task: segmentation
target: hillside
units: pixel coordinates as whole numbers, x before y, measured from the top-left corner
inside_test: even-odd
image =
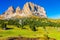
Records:
[[[41,37],[45,40],[45,38],[46,36],[46,39],[51,38],[53,38],[50,40],[55,40],[53,39],[59,40],[60,38],[59,39],[60,35],[59,37],[60,33],[60,21],[58,20],[51,19],[41,18],[23,18],[19,19],[12,19],[6,20],[8,19],[4,20],[0,20],[0,38],[5,38],[9,37],[20,36],[30,38],[40,38],[41,40],[40,36]],[[55,36],[55,34],[56,34],[56,35]]]

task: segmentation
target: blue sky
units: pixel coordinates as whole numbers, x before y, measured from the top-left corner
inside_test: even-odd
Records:
[[[1,14],[6,11],[9,6],[13,6],[15,10],[17,6],[20,6],[21,10],[22,9],[25,3],[28,2],[32,2],[45,8],[47,16],[49,17],[47,18],[60,18],[60,0],[0,0],[0,14]]]

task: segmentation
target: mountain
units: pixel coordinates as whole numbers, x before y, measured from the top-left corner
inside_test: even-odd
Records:
[[[28,15],[26,16],[30,16],[33,15],[38,16],[42,18],[47,18],[46,13],[43,7],[41,7],[37,5],[30,2],[28,2],[24,5],[23,10],[25,11],[22,11],[26,14]]]
[[[4,18],[2,19],[14,18],[19,18],[26,17],[30,17],[34,16],[42,18],[47,18],[46,12],[43,7],[42,7],[31,2],[27,2],[23,7],[22,11],[19,6],[15,9],[17,10],[14,10],[13,6],[11,6],[7,9],[8,10],[3,13],[5,14],[0,15],[0,19]]]
[[[11,18],[13,16],[14,12],[14,8],[11,6],[4,12],[3,16],[4,14],[4,19]]]

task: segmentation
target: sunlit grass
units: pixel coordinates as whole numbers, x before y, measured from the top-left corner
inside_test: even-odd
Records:
[[[38,27],[37,29],[39,29],[37,31],[27,30],[31,28],[27,27],[27,29],[23,29],[15,27],[14,29],[6,30],[2,30],[1,28],[0,33],[0,38],[5,38],[10,37],[19,36],[31,38],[44,37],[44,35],[48,35],[48,37],[58,39],[56,40],[60,40],[60,31],[56,31],[58,30],[55,28],[47,27],[46,30],[42,27]]]

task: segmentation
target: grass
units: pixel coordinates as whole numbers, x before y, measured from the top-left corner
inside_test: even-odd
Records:
[[[35,32],[23,29],[20,29],[16,28],[18,29],[6,30],[7,31],[4,30],[0,32],[0,36],[5,37],[16,36],[20,36],[32,38],[39,37],[38,35],[37,37],[37,32]]]
[[[39,30],[37,31],[36,32],[31,30],[25,29],[23,29],[15,27],[14,29],[6,30],[2,30],[1,28],[0,33],[0,38],[4,38],[17,36],[21,36],[31,38],[44,37],[44,35],[47,35],[51,38],[56,38],[56,40],[60,40],[60,31],[59,31],[55,28],[47,27],[46,30],[42,27],[36,28]],[[47,32],[48,32],[48,33],[47,34]]]
[[[47,28],[46,32],[47,31],[48,32],[48,36],[51,38],[55,38],[56,40],[60,40],[60,31],[57,30],[59,29],[53,27]]]

